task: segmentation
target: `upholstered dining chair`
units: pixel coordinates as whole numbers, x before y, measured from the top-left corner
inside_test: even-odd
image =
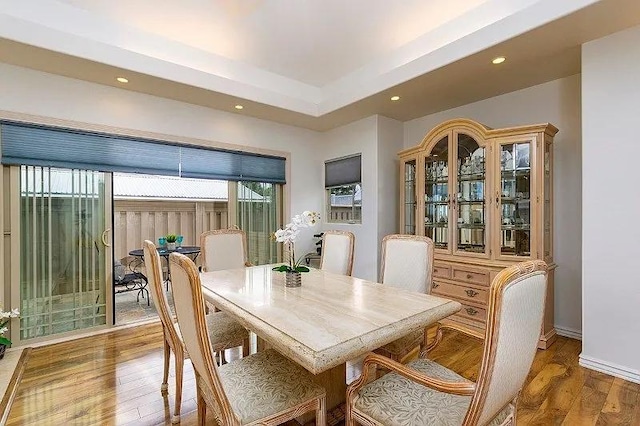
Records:
[[[376,354],[365,357],[363,373],[347,390],[347,413],[346,426],[353,426],[356,421],[363,425],[478,425],[514,425],[516,421],[516,409],[517,399],[531,367],[536,351],[544,314],[547,282],[547,266],[543,261],[535,260],[517,264],[503,270],[495,278],[490,286],[487,323],[484,339],[483,355],[477,382],[472,382],[428,359],[419,359],[404,365]],[[451,328],[478,338],[480,333],[455,325],[442,325],[438,328],[436,341],[427,349],[431,349],[442,339],[442,329]],[[376,365],[381,365],[392,372],[372,382],[368,382],[369,370]]]
[[[210,230],[201,234],[200,240],[202,271],[209,272],[226,269],[234,269],[252,265],[247,261],[247,245],[245,232],[239,229],[231,229]]]
[[[382,242],[381,263],[381,275],[380,280],[383,284],[427,294],[431,292],[434,250],[434,243],[429,237],[410,235],[393,234],[385,236]],[[423,350],[427,330],[418,330],[377,349],[375,352],[388,357],[396,361],[401,361],[418,346]]]
[[[172,318],[166,293],[162,287],[162,274],[160,257],[153,242],[146,240],[143,245],[144,257],[148,275],[148,281],[155,307],[162,324],[164,340],[164,369],[161,389],[164,393],[168,388],[168,381],[170,354],[173,350],[175,361],[176,389],[174,412],[171,423],[178,423],[180,419],[184,360],[189,356],[184,347],[181,330]],[[222,354],[225,349],[241,346],[243,347],[243,356],[247,356],[249,352],[249,335],[246,329],[222,312],[217,312],[206,316],[206,320],[212,331],[210,338],[213,350]],[[178,286],[173,286],[173,296],[184,290]]]
[[[172,286],[179,288],[174,297],[177,318],[183,333],[183,339],[193,365],[196,379],[198,424],[205,425],[207,406],[211,410],[218,424],[227,426],[252,425],[277,425],[297,417],[306,412],[316,411],[316,424],[324,426],[326,422],[325,389],[314,382],[313,375],[270,348],[266,350],[218,367],[212,354],[210,336],[216,326],[207,322],[205,318],[205,307],[199,275],[194,263],[182,254],[172,253],[169,258],[172,275]]]
[[[320,263],[320,269],[337,274],[351,276],[353,267],[354,251],[355,237],[353,233],[346,231],[331,230],[329,231],[324,231],[323,236],[322,251]]]

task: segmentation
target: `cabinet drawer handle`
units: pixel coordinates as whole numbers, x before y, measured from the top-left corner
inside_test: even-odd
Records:
[[[433,283],[432,285],[432,289],[433,287],[434,289],[439,287],[440,285],[436,283]]]
[[[464,292],[470,297],[474,297],[478,295],[479,293],[471,289],[468,289]]]
[[[474,316],[475,315],[479,312],[478,311],[472,308],[468,307],[467,309],[466,307],[466,312],[470,315]]]
[[[469,279],[473,278],[473,275],[472,274],[468,274],[467,273],[466,278]]]
[[[437,273],[438,271],[437,267],[436,269],[435,267],[433,270],[433,273]]]

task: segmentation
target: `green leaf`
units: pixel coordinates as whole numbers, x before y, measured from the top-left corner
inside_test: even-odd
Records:
[[[0,336],[0,344],[5,344],[3,345],[10,346],[11,344],[11,340],[10,340],[5,337]]]
[[[308,267],[304,266],[297,266],[295,269],[296,272],[308,272],[311,270]]]
[[[290,267],[286,265],[282,265],[275,267],[272,269],[273,271],[284,272],[290,271]]]

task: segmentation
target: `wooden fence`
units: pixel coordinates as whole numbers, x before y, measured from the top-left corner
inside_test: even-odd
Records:
[[[159,238],[170,233],[184,236],[182,245],[187,246],[199,245],[199,237],[201,233],[210,230],[228,228],[228,209],[227,202],[162,201],[126,200],[116,200],[114,204],[114,231],[115,259],[126,257],[131,250],[141,248],[144,240],[148,239],[157,244]]]

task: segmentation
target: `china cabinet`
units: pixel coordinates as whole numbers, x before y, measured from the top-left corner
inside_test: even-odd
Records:
[[[553,280],[554,272],[552,236],[553,230],[552,148],[553,138],[558,130],[552,124],[544,124],[498,129],[491,129],[469,119],[457,119],[443,122],[430,131],[418,146],[399,152],[401,181],[400,194],[400,229],[402,233],[428,236],[434,241],[435,249],[432,292],[459,301],[463,306],[462,310],[449,319],[479,329],[484,329],[487,314],[488,286],[500,270],[514,263],[531,259],[542,259],[550,265],[545,317],[539,347],[546,348],[556,339],[553,324]]]

